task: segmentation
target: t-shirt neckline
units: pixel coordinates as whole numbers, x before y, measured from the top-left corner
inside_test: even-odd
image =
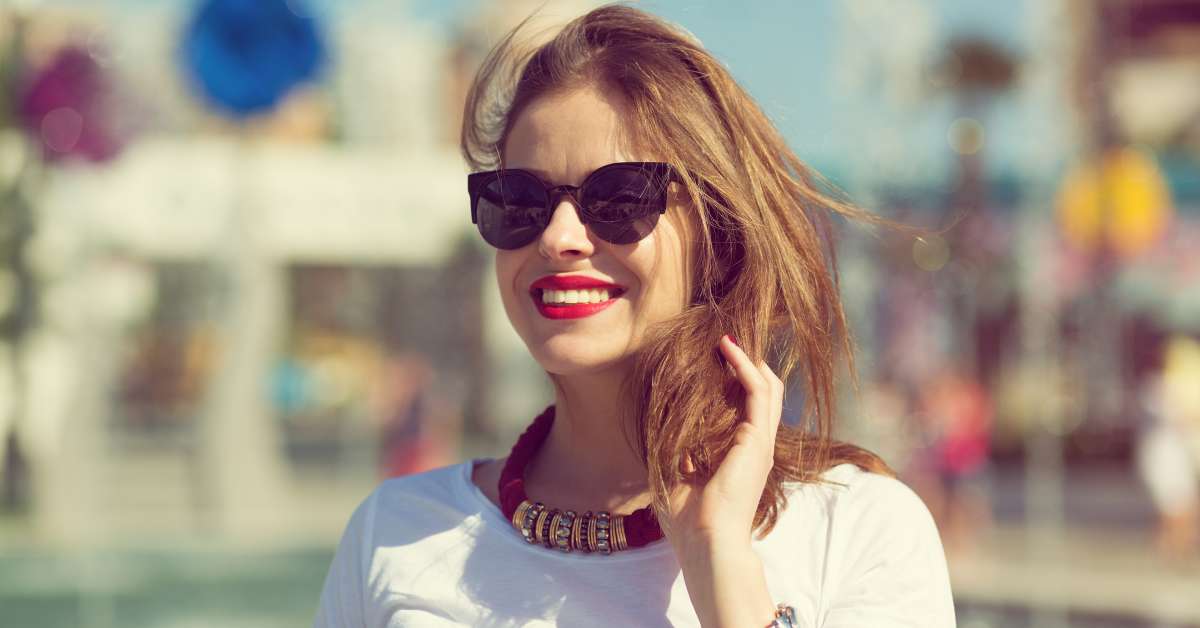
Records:
[[[475,464],[493,461],[495,458],[473,458],[461,463],[456,474],[456,487],[467,500],[475,502],[480,514],[481,524],[498,527],[501,536],[526,551],[534,552],[551,560],[578,561],[601,561],[606,563],[625,562],[658,558],[662,555],[672,553],[673,549],[664,538],[643,547],[627,549],[611,555],[591,554],[580,552],[567,553],[532,545],[522,539],[500,509],[474,483],[471,477]]]

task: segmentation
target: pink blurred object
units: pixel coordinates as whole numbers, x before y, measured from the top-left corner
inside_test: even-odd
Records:
[[[936,436],[931,448],[934,458],[934,466],[938,471],[959,476],[971,474],[981,468],[987,461],[990,448],[989,436],[992,417],[992,408],[986,392],[978,382],[957,374],[944,373],[928,388],[923,400],[925,409],[933,423],[933,432]]]
[[[384,477],[394,477],[413,474],[436,468],[449,464],[454,461],[442,442],[430,437],[418,437],[408,442],[401,443],[387,449],[381,464]]]
[[[21,93],[18,104],[18,116],[28,131],[40,140],[47,161],[57,161],[73,157],[81,157],[93,162],[108,161],[119,153],[124,143],[116,128],[110,85],[104,72],[87,51],[69,45],[62,49],[48,66],[32,76]]]

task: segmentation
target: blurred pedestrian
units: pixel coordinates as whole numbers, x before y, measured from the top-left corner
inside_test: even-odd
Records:
[[[1150,493],[1159,514],[1156,544],[1163,556],[1174,560],[1196,556],[1200,547],[1200,342],[1184,336],[1177,336],[1168,341],[1162,373],[1146,386],[1152,423],[1142,432],[1137,448],[1137,468]]]
[[[977,536],[991,521],[990,506],[982,486],[989,460],[993,408],[989,395],[982,384],[955,367],[945,367],[921,390],[917,415],[924,433],[926,446],[914,459],[913,471],[920,479],[915,482],[928,503],[950,552],[969,549]]]
[[[439,398],[434,388],[434,368],[427,358],[419,354],[405,354],[384,361],[381,375],[380,398],[381,435],[380,470],[384,478],[416,473],[449,464],[458,445],[461,420],[447,412],[450,405]]]

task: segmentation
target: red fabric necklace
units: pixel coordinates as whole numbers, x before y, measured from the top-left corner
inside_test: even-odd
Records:
[[[528,500],[524,487],[524,475],[527,465],[548,437],[555,416],[553,404],[539,415],[514,444],[500,476],[499,492],[502,511],[527,542],[567,552],[574,550],[606,554],[632,547],[641,547],[664,537],[650,506],[643,507],[628,515],[613,515],[605,511],[593,513],[588,511],[580,515],[570,510],[564,511]]]

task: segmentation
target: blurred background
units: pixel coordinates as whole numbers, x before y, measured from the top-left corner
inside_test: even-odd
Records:
[[[340,531],[353,508],[381,479],[481,456],[500,456],[552,393],[509,326],[491,280],[491,253],[472,230],[456,136],[467,82],[493,41],[540,5],[545,19],[564,21],[594,5],[580,0],[7,0],[0,4],[0,625],[7,627],[307,626]],[[937,519],[946,547],[962,627],[1200,627],[1200,0],[871,0],[729,3],[716,0],[650,0],[638,4],[696,33],[760,102],[801,157],[873,211],[914,224],[955,228],[916,240],[844,225],[841,283],[856,335],[861,386],[843,390],[842,436],[877,450],[922,495]]]

